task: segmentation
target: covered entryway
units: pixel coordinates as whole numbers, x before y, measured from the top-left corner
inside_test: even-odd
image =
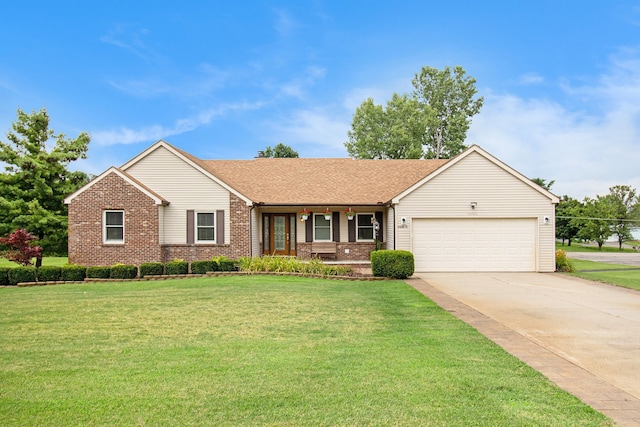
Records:
[[[536,251],[537,243],[535,218],[473,218],[443,219],[414,219],[412,226],[413,230],[412,251],[415,258],[415,271],[420,272],[477,272],[496,271],[525,272],[536,271]]]
[[[296,256],[296,213],[285,213],[283,214],[263,214],[263,253],[266,255],[287,255]]]

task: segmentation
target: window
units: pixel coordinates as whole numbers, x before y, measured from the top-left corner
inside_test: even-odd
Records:
[[[104,211],[103,216],[103,243],[124,243],[124,211],[120,210],[116,211],[111,210],[109,211]]]
[[[373,214],[357,214],[356,218],[357,224],[357,241],[370,241],[374,240],[374,223],[373,225],[374,218]]]
[[[196,242],[215,242],[215,224],[216,216],[215,212],[209,212],[205,213],[196,213]]]
[[[324,214],[315,214],[314,217],[314,241],[331,241],[331,219],[326,219]]]

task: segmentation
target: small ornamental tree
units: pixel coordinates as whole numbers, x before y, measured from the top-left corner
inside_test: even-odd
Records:
[[[6,245],[9,249],[2,253],[2,256],[10,261],[17,263],[24,266],[30,266],[32,258],[41,258],[42,254],[42,247],[33,244],[33,242],[38,239],[33,235],[24,229],[19,229],[5,237],[0,238],[0,244]]]

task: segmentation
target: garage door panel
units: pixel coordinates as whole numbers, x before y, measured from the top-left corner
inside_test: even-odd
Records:
[[[536,220],[519,218],[507,219],[413,219],[413,241],[412,245],[417,271],[535,271],[536,247]]]

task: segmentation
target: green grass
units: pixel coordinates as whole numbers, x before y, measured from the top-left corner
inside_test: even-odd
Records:
[[[0,288],[0,426],[138,425],[293,426],[365,425],[370,426],[430,425],[439,426],[610,426],[612,421],[570,395],[401,281],[365,282],[338,281],[280,276],[232,276],[168,281],[61,285],[48,287]]]
[[[68,257],[43,257],[43,265],[52,266],[60,266],[64,265],[68,263]],[[4,258],[0,257],[0,267],[16,267],[20,265],[10,261]],[[35,265],[35,258],[32,264]]]
[[[571,263],[574,267],[576,271],[570,274],[574,276],[590,280],[598,281],[632,289],[640,290],[640,270],[633,266],[617,264],[613,264],[575,259],[570,259]],[[583,271],[585,270],[597,270],[595,271]]]
[[[598,249],[597,245],[588,245],[572,242],[571,246],[564,245],[560,242],[556,242],[556,250],[561,249],[568,253],[573,252],[613,252],[618,253],[622,252],[637,253],[637,251],[630,248],[625,248],[619,249],[617,243],[614,245],[609,244],[603,245],[602,250]],[[634,241],[626,242],[624,243],[633,246],[640,244]]]

